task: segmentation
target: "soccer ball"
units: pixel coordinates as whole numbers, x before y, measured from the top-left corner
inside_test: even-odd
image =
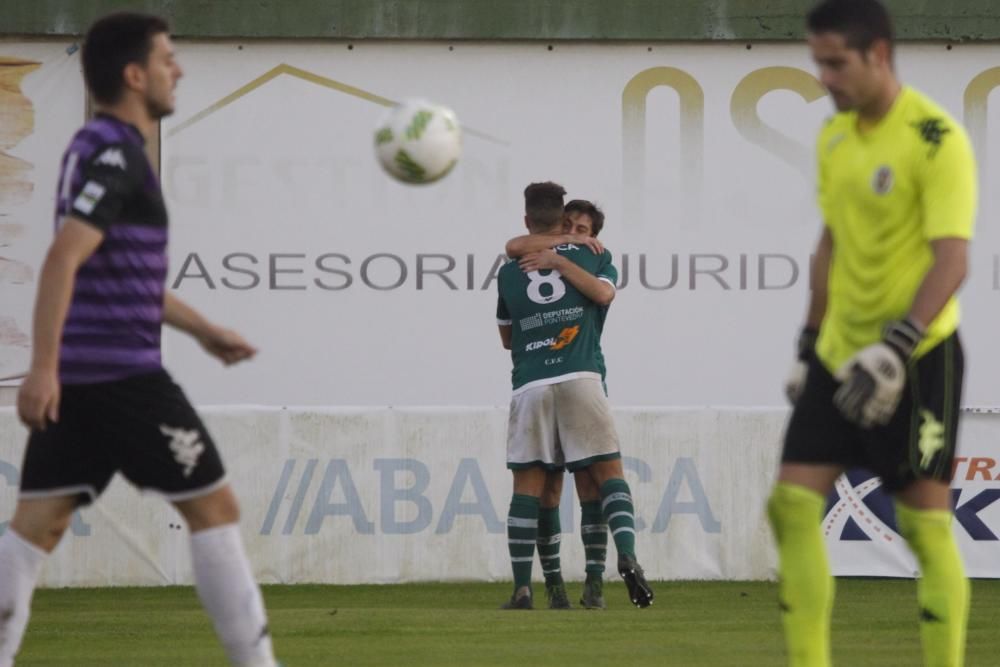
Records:
[[[391,108],[375,130],[375,146],[378,160],[387,173],[399,180],[411,184],[426,184],[439,180],[451,171],[460,157],[462,146],[461,128],[455,114],[448,108],[421,100],[408,100]]]

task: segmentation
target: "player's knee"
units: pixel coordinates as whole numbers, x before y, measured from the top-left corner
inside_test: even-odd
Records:
[[[620,458],[610,460],[594,462],[588,467],[593,483],[598,489],[610,480],[617,479],[624,479],[624,473]]]
[[[43,523],[17,523],[13,521],[9,527],[23,539],[42,550],[51,553],[58,545],[70,524],[70,516],[64,519],[58,518],[51,519]]]
[[[549,508],[556,507],[559,505],[561,498],[561,490],[546,489],[540,498],[540,506],[543,508]]]
[[[779,481],[775,486],[767,502],[767,512],[770,523],[779,542],[786,530],[813,527],[818,529],[822,516],[825,500],[823,496],[817,492],[806,487]]]
[[[234,494],[230,492],[217,500],[214,510],[218,518],[218,525],[238,522],[240,518],[240,509],[239,504]]]
[[[599,489],[589,474],[584,470],[574,474],[574,481],[577,494],[581,502],[600,500],[600,494]]]
[[[10,528],[25,540],[47,552],[53,551],[70,525],[75,504],[67,499],[64,503],[61,498],[52,500],[20,502],[10,523]]]
[[[236,498],[230,487],[226,486],[206,496],[201,497],[175,503],[175,506],[185,519],[191,532],[195,532],[219,526],[238,522],[240,517],[240,509]]]

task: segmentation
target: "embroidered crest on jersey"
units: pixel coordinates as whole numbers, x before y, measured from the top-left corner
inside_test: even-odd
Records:
[[[112,167],[117,167],[123,170],[125,170],[127,166],[122,150],[118,148],[108,148],[95,160],[94,165],[104,165]]]
[[[921,139],[930,145],[928,157],[933,158],[940,147],[943,139],[945,135],[951,132],[950,128],[944,126],[944,121],[940,118],[930,118],[911,124],[919,132]]]
[[[166,425],[159,425],[160,432],[171,439],[169,446],[174,455],[175,460],[183,467],[183,477],[189,477],[198,463],[199,458],[206,449],[200,438],[200,433],[195,429],[172,428]]]
[[[874,192],[879,195],[884,195],[891,191],[894,183],[894,176],[890,166],[884,165],[877,169],[872,179],[872,187]]]

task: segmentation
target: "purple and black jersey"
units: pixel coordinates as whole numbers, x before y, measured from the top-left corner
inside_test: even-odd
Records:
[[[159,184],[144,151],[144,140],[137,128],[109,115],[99,115],[77,132],[63,158],[56,208],[56,230],[68,216],[84,221],[104,232],[104,240],[78,271],[62,338],[60,356],[60,377],[62,384],[86,384],[116,380],[161,369],[161,335],[167,266],[167,215]]]

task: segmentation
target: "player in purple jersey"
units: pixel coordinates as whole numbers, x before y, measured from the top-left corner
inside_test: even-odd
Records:
[[[163,495],[184,517],[191,532],[191,559],[197,591],[232,664],[248,667],[275,667],[264,605],[244,550],[238,526],[239,508],[214,443],[188,400],[161,365],[160,332],[164,323],[193,335],[209,353],[229,365],[252,357],[257,351],[238,334],[215,325],[166,290],[167,214],[156,177],[143,149],[145,138],[158,131],[157,120],[173,112],[175,87],[183,72],[175,60],[166,22],[158,17],[122,12],[99,19],[88,31],[82,53],[84,77],[100,112],[75,135],[65,155],[57,197],[56,234],[42,267],[34,315],[32,364],[18,395],[18,415],[31,431],[24,459],[19,496],[13,519],[0,540],[0,667],[12,666],[28,622],[31,598],[44,558],[58,545],[75,509],[99,496],[118,471],[137,487]]]

